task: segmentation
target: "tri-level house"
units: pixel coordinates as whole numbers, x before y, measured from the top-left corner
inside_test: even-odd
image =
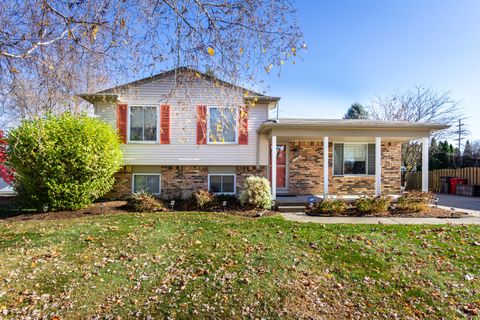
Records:
[[[205,189],[211,192],[236,195],[241,191],[244,178],[250,175],[266,176],[271,182],[273,199],[283,194],[327,196],[332,195],[362,195],[399,194],[401,186],[401,143],[414,139],[423,141],[423,190],[428,190],[428,149],[428,140],[433,131],[448,128],[443,125],[420,123],[390,122],[366,120],[300,119],[269,119],[269,112],[278,106],[280,98],[261,94],[242,88],[189,68],[178,68],[151,77],[95,93],[81,94],[82,98],[94,105],[94,114],[117,128],[122,140],[123,158],[124,167],[117,173],[113,189],[107,196],[111,198],[124,198],[137,191],[147,190],[164,198],[185,198],[198,189]]]

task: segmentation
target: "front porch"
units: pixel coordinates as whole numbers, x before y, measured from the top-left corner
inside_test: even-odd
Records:
[[[269,144],[269,162],[267,173],[271,183],[273,199],[278,201],[306,203],[310,195],[319,200],[328,197],[340,196],[345,199],[354,199],[364,195],[391,195],[396,196],[401,193],[401,143],[412,140],[422,140],[422,162],[423,172],[428,173],[428,155],[429,137],[432,131],[441,127],[437,125],[361,120],[310,120],[282,119],[265,123],[258,132],[267,136]],[[422,179],[422,191],[428,191],[428,174],[423,174]],[[297,197],[286,197],[285,194],[297,195]]]

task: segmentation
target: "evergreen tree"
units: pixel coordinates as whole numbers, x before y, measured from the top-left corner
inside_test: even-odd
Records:
[[[462,157],[462,161],[463,167],[469,167],[474,166],[474,162],[473,149],[469,141],[470,140],[467,140],[465,145]]]
[[[444,142],[440,141],[438,144],[437,152],[435,156],[436,160],[438,163],[436,169],[442,169],[453,168],[455,167],[454,162],[454,149],[452,145],[448,143],[449,142],[445,140]]]
[[[435,138],[432,138],[431,143],[429,149],[429,166],[430,170],[441,169],[442,167],[442,163],[440,159],[439,160],[439,155],[441,152],[440,146],[437,143]]]
[[[359,103],[355,103],[351,105],[346,114],[344,115],[343,119],[368,119],[368,113],[364,107],[360,104]]]

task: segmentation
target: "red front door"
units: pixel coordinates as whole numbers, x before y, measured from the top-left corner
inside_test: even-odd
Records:
[[[277,147],[277,162],[276,175],[277,189],[286,189],[287,187],[286,175],[287,167],[287,146],[284,144],[278,144]],[[272,166],[271,165],[271,149],[270,147],[269,164],[269,180],[271,181]]]

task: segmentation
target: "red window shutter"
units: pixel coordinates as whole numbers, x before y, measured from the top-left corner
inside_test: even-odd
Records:
[[[170,106],[168,105],[161,105],[160,108],[161,115],[160,116],[160,144],[170,144]]]
[[[118,104],[117,107],[117,127],[119,134],[121,138],[121,141],[124,145],[127,141],[127,126],[128,108],[127,104]]]
[[[203,105],[199,105],[198,107],[197,105],[197,144],[206,144],[207,140],[207,107]]]
[[[244,106],[240,108],[239,115],[239,124],[238,143],[241,144],[248,144],[248,106]]]

